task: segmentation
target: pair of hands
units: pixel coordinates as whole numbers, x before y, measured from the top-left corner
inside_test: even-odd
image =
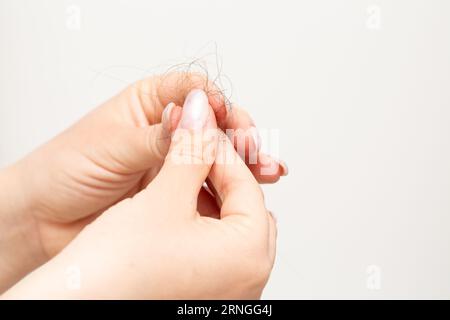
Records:
[[[92,112],[72,127],[18,163],[4,171],[0,178],[2,185],[10,186],[0,201],[3,224],[11,226],[1,239],[0,291],[6,289],[40,264],[46,263],[5,293],[4,297],[103,298],[259,298],[272,267],[275,254],[276,229],[271,215],[267,212],[258,182],[272,183],[288,172],[284,164],[258,152],[259,140],[250,134],[245,136],[245,150],[239,156],[233,148],[241,133],[229,139],[217,128],[252,130],[253,122],[243,110],[236,107],[229,110],[215,87],[199,75],[176,73],[140,81]],[[80,287],[76,290],[67,289],[67,270],[79,269]],[[208,141],[193,138],[183,142],[181,131],[192,137],[202,136],[206,129],[213,130]],[[207,160],[204,154],[195,150],[204,150],[205,144],[213,147],[210,151],[213,160],[228,158],[225,162]],[[252,153],[256,154],[257,163],[247,163]],[[263,167],[272,169],[270,174],[260,175]],[[203,186],[207,179],[209,188]]]

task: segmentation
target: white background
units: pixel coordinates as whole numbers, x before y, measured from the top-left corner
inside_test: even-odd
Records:
[[[249,110],[259,127],[280,129],[280,156],[289,163],[290,174],[276,185],[265,187],[268,207],[277,214],[279,227],[279,249],[275,269],[265,292],[264,298],[450,298],[450,2],[445,0],[263,1],[161,1],[127,0],[103,1],[0,0],[0,167],[18,159],[68,126],[94,107],[133,81],[153,73],[164,71],[172,65],[200,58],[215,62],[217,52],[222,65],[221,75],[229,78],[233,88],[232,100]],[[80,11],[80,29],[72,19]]]

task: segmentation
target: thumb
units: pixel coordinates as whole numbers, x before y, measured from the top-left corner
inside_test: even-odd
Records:
[[[161,184],[157,187],[167,190],[179,197],[186,197],[190,200],[196,199],[200,190],[208,175],[215,158],[218,136],[216,121],[213,111],[209,104],[207,96],[203,90],[195,89],[190,92],[186,98],[183,106],[180,120],[178,126],[173,135],[169,151],[162,167],[158,175],[152,184]]]

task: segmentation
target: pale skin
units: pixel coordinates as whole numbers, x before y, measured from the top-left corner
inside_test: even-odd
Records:
[[[171,135],[183,117],[183,105],[186,95],[195,88],[212,89],[200,75],[172,74],[144,80],[130,87],[92,112],[72,127],[19,162],[0,173],[0,185],[8,185],[0,198],[0,292],[10,287],[34,268],[40,267],[3,295],[7,298],[176,298],[223,298],[227,297],[246,298],[259,296],[269,275],[275,252],[275,229],[273,220],[265,208],[261,191],[257,182],[270,183],[287,173],[286,165],[259,153],[257,164],[247,164],[239,158],[232,164],[209,163],[185,165],[173,164],[170,155],[177,150],[171,141]],[[209,120],[203,126],[226,128],[247,128],[253,125],[249,116],[240,108],[227,109],[221,96],[214,90],[205,90]],[[62,278],[68,265],[79,265],[84,280],[80,291],[68,291]],[[236,152],[228,139],[220,139],[216,151],[219,155],[224,150]],[[270,165],[277,168],[272,175],[259,175],[259,168]],[[112,280],[120,282],[120,290],[111,291],[107,282]],[[255,141],[248,138],[246,151],[257,150]],[[202,186],[207,178],[214,191],[215,197]],[[161,117],[165,106],[170,116]]]

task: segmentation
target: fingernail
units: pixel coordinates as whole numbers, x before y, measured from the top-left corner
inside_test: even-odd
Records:
[[[282,161],[279,161],[280,166],[282,169],[281,177],[282,176],[287,176],[289,172],[288,166],[287,166],[286,162],[285,162],[281,160]]]
[[[205,125],[207,120],[209,109],[209,105],[208,98],[204,91],[199,89],[195,89],[190,92],[186,98],[183,107],[180,123],[181,128],[197,130],[203,128]]]
[[[282,160],[281,160],[277,157],[269,154],[265,155],[264,153],[261,153],[259,158],[261,159],[261,163],[264,165],[270,163],[271,161],[275,161],[278,165],[281,172],[280,171],[280,176],[287,176],[289,172],[288,166],[286,162]]]
[[[172,102],[168,104],[163,111],[162,118],[162,122],[164,127],[165,125],[167,129],[168,128],[170,127],[170,122],[169,124],[171,112],[173,108],[176,105]]]
[[[257,129],[255,126],[253,126],[250,128],[253,141],[256,147],[256,150],[259,151],[261,147],[261,138]]]

